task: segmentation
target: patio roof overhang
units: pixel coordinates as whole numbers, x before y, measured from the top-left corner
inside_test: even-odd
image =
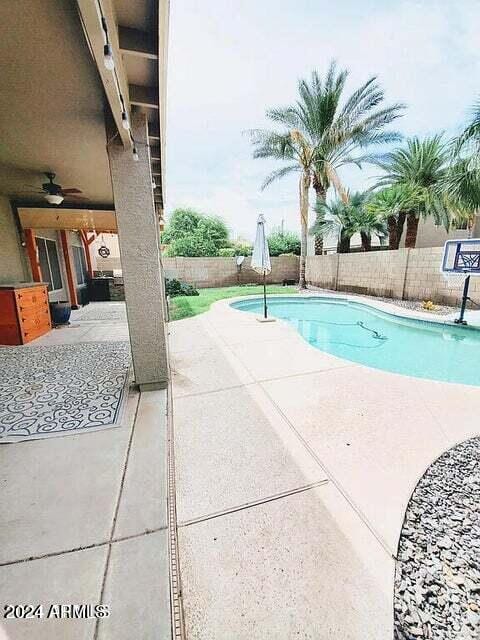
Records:
[[[117,226],[115,212],[111,210],[97,209],[99,210],[72,208],[65,208],[58,210],[48,207],[18,207],[17,210],[22,229],[43,229],[96,231],[98,233],[117,233]]]
[[[0,3],[2,78],[0,93],[0,194],[7,196],[18,205],[41,205],[45,202],[42,193],[35,193],[45,181],[44,171],[56,172],[56,181],[64,187],[77,187],[87,199],[82,204],[92,208],[114,209],[114,202],[106,145],[112,136],[119,137],[126,148],[134,144],[122,124],[122,108],[129,118],[134,110],[146,112],[149,125],[149,141],[152,170],[156,181],[155,202],[160,216],[163,205],[163,188],[166,50],[168,23],[168,0],[45,0],[41,2],[16,1]],[[114,72],[105,68],[104,62],[105,24],[115,63]],[[67,197],[59,209],[72,211],[78,205]]]

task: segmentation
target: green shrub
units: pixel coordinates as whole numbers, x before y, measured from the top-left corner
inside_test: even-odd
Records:
[[[278,229],[274,229],[267,239],[268,241],[270,256],[276,256],[288,254],[300,255],[300,239],[297,234],[289,231],[282,231]]]
[[[182,282],[175,278],[173,279],[166,279],[165,282],[166,294],[171,297],[182,296],[198,296],[199,294],[197,290],[191,285]]]
[[[233,257],[237,254],[235,254],[235,249],[232,247],[228,247],[226,248],[222,248],[218,250],[218,256],[221,257]]]
[[[228,230],[224,222],[216,216],[206,216],[192,209],[177,209],[172,213],[165,230],[161,235],[161,240],[164,245],[168,245],[165,250],[165,255],[169,257],[181,256],[186,257],[212,257],[218,255],[218,249],[228,246]]]

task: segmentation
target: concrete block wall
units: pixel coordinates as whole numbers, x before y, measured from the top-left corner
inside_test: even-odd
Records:
[[[337,280],[340,254],[330,254],[322,256],[307,256],[306,273],[306,283],[325,288],[335,290],[337,289]]]
[[[462,281],[456,278],[445,278],[440,271],[440,266],[444,247],[431,247],[433,248],[414,249],[410,250],[406,279],[405,294],[405,299],[430,299],[438,303],[457,305],[461,302],[463,287]],[[469,293],[473,300],[480,300],[480,279],[472,276]]]
[[[462,295],[462,279],[445,279],[440,270],[443,247],[403,249],[395,251],[384,251],[307,257],[306,279],[310,285],[342,291],[402,299],[423,300],[427,299],[439,304],[459,305]],[[480,278],[472,277],[469,291],[472,299],[480,301]]]
[[[403,249],[393,252],[381,251],[347,254],[339,254],[339,262],[337,290],[344,291],[351,291],[371,295],[402,298],[408,250]]]
[[[236,258],[188,258],[184,257],[170,258],[163,257],[162,261],[166,278],[175,278],[183,282],[189,283],[198,288],[212,287],[233,286],[240,284],[251,284],[263,282],[262,276],[250,268],[250,258],[245,259],[239,271],[236,264]],[[272,258],[272,271],[267,277],[267,283],[281,283],[285,280],[293,280],[298,283],[299,265],[299,258],[295,256],[281,256]]]

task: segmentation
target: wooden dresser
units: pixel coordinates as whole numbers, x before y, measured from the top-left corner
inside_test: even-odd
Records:
[[[0,285],[0,345],[21,345],[29,342],[48,332],[52,328],[50,313],[47,285],[42,283],[15,283]]]

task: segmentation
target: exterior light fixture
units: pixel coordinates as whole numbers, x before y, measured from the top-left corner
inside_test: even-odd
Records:
[[[63,196],[56,194],[46,194],[44,197],[46,201],[50,204],[55,205],[59,205],[63,202],[64,198]]]
[[[125,130],[129,130],[130,128],[130,123],[128,119],[128,117],[125,111],[123,111],[122,114],[122,125]]]
[[[133,159],[135,162],[139,161],[139,157],[138,152],[135,146],[133,148]]]
[[[104,46],[104,67],[112,72],[115,66],[113,57],[112,48],[110,43],[106,43]]]
[[[152,178],[152,190],[156,189],[157,187],[156,182],[154,178]]]

